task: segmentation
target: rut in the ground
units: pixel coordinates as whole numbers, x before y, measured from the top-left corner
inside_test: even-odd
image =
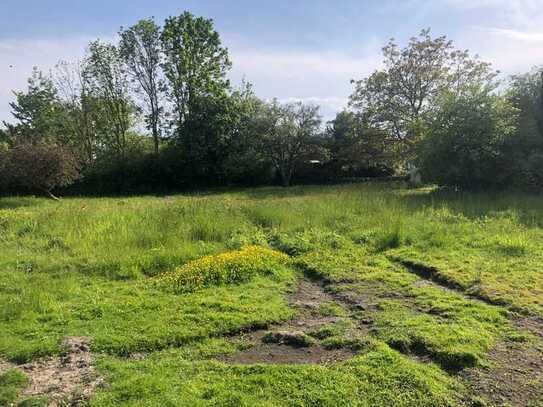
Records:
[[[343,347],[336,349],[326,348],[316,341],[310,344],[298,343],[294,341],[289,342],[288,337],[307,337],[311,333],[327,325],[332,325],[347,319],[354,321],[356,334],[360,336],[367,335],[368,331],[367,327],[352,318],[352,315],[340,316],[327,316],[319,312],[321,306],[329,304],[337,304],[335,297],[326,291],[320,282],[303,277],[298,284],[297,290],[287,298],[289,305],[295,308],[297,312],[295,318],[283,324],[271,326],[267,329],[262,329],[240,334],[235,338],[250,343],[248,348],[234,355],[221,357],[220,360],[228,363],[243,364],[269,363],[274,364],[322,364],[336,362],[351,358],[356,354],[356,350],[348,347]],[[266,341],[266,335],[271,333],[271,337],[286,337],[286,340]]]
[[[498,300],[492,300],[486,297],[475,294],[466,293],[461,285],[442,276],[435,268],[422,265],[421,264],[407,261],[395,261],[403,266],[409,272],[418,276],[428,283],[433,283],[433,285],[441,289],[455,292],[462,295],[468,299],[474,301],[479,301],[489,305],[508,308],[506,302]],[[519,315],[514,312],[510,312],[510,322],[516,327],[521,330],[526,330],[537,336],[543,338],[543,318],[533,315],[525,316]]]
[[[527,342],[501,341],[486,355],[490,366],[486,368],[470,368],[463,370],[460,374],[474,394],[482,395],[497,405],[526,406],[531,401],[543,396],[543,319],[538,316],[522,316],[509,311],[509,320],[512,326],[521,331],[527,331],[533,335],[534,339]],[[426,283],[438,288],[458,293],[473,301],[480,301],[491,306],[506,306],[503,302],[465,293],[461,286],[441,276],[436,269],[411,262],[401,262],[401,264],[410,272],[422,278]]]

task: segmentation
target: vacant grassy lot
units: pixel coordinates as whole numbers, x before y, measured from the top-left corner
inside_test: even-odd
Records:
[[[543,405],[543,197],[509,194],[473,194],[437,191],[432,189],[410,190],[394,184],[368,184],[330,187],[267,188],[234,192],[152,197],[83,199],[71,198],[58,202],[35,198],[0,198],[0,404],[44,405],[72,400],[94,406],[140,405],[235,406],[382,406]],[[72,386],[48,386],[63,370],[70,370]],[[72,363],[88,353],[92,364]]]

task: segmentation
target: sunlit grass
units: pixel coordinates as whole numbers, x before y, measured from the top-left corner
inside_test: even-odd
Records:
[[[524,338],[507,321],[507,311],[543,316],[543,228],[543,197],[511,194],[460,193],[433,189],[408,190],[397,184],[364,184],[320,187],[269,188],[164,197],[96,198],[67,198],[57,202],[32,197],[0,198],[0,358],[21,362],[61,352],[62,337],[70,334],[93,337],[92,349],[107,356],[102,368],[111,374],[112,387],[97,396],[94,405],[137,404],[143,400],[179,404],[208,400],[210,405],[265,403],[272,405],[304,405],[359,400],[361,405],[455,405],[461,386],[435,366],[426,368],[391,350],[389,346],[406,353],[422,351],[445,370],[484,365],[486,355],[496,342],[515,335]],[[238,331],[289,319],[294,311],[286,303],[285,294],[294,287],[301,271],[331,283],[334,289],[360,293],[378,309],[369,313],[374,323],[370,338],[375,348],[346,364],[332,367],[230,367],[206,360],[212,354],[234,351],[231,343],[220,338]],[[236,262],[227,274],[215,273],[213,267],[192,267],[208,260],[225,258],[250,246],[281,252],[293,261],[268,273],[249,267],[247,276]],[[211,278],[188,290],[165,290],[150,283],[177,270],[210,271]],[[401,265],[407,263],[428,267],[455,286],[457,293],[419,284],[422,280]],[[150,362],[136,363],[117,358],[136,352],[150,352]],[[353,339],[334,331],[328,345],[339,346]],[[404,386],[401,394],[391,390],[415,371],[418,379]],[[269,390],[265,395],[251,394],[261,385]],[[490,304],[480,303],[470,297],[480,298]]]

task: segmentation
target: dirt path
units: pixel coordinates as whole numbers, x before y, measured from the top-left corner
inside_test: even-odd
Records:
[[[474,394],[483,395],[497,406],[526,406],[532,401],[543,395],[543,352],[530,346],[500,342],[495,347],[487,356],[492,365],[488,368],[471,368],[465,370],[460,374]]]
[[[236,364],[255,364],[260,363],[283,364],[323,364],[337,362],[351,358],[356,354],[356,350],[349,347],[341,347],[334,349],[322,345],[312,339],[311,334],[326,326],[333,326],[348,320],[355,322],[350,315],[336,316],[323,313],[321,307],[329,305],[339,306],[336,299],[324,289],[320,282],[302,278],[299,283],[296,291],[288,297],[288,304],[296,309],[296,317],[284,324],[271,326],[267,329],[258,330],[238,335],[235,339],[249,343],[249,348],[234,355],[220,358],[224,362]],[[356,326],[356,335],[367,335],[367,329],[363,326]],[[271,341],[267,340],[268,336],[284,338]]]
[[[486,368],[471,368],[463,370],[460,375],[474,394],[483,395],[496,405],[527,406],[529,402],[543,396],[543,319],[535,316],[523,316],[510,312],[509,317],[510,324],[520,331],[527,332],[533,335],[533,340],[519,342],[504,340],[497,343],[487,356],[490,366]],[[400,262],[408,271],[422,278],[425,283],[444,290],[456,292],[473,301],[480,301],[491,306],[507,306],[499,301],[491,301],[487,298],[466,294],[459,285],[444,278],[435,269],[408,262]]]
[[[44,396],[49,400],[48,406],[79,405],[90,397],[93,391],[101,382],[92,365],[92,356],[90,352],[90,338],[84,337],[68,337],[63,341],[67,351],[63,357],[52,357],[17,366],[10,363],[9,367],[22,370],[29,379],[29,385],[22,391],[21,399],[38,396]]]

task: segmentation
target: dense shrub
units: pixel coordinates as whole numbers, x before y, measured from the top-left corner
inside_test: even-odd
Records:
[[[7,157],[8,159],[7,151],[3,151],[0,147],[0,195],[6,192],[9,184],[7,173]]]
[[[509,181],[498,175],[506,173],[502,167],[503,161],[502,151],[506,140],[514,134],[515,130],[517,110],[504,98],[477,87],[462,95],[448,92],[438,99],[436,110],[428,125],[427,136],[421,146],[419,160],[425,180],[444,185],[456,186],[471,189],[505,185]]]
[[[158,286],[170,289],[177,293],[184,293],[193,291],[207,286],[233,284],[248,281],[258,275],[273,275],[280,271],[289,261],[288,255],[270,249],[257,246],[248,246],[240,250],[227,252],[222,254],[206,256],[182,265],[172,272],[164,274],[155,280]]]
[[[40,192],[54,198],[52,192],[55,188],[68,186],[77,180],[80,176],[78,160],[69,148],[60,145],[46,144],[21,144],[14,147],[3,154],[0,170],[0,177],[5,188],[18,188],[30,192]]]

